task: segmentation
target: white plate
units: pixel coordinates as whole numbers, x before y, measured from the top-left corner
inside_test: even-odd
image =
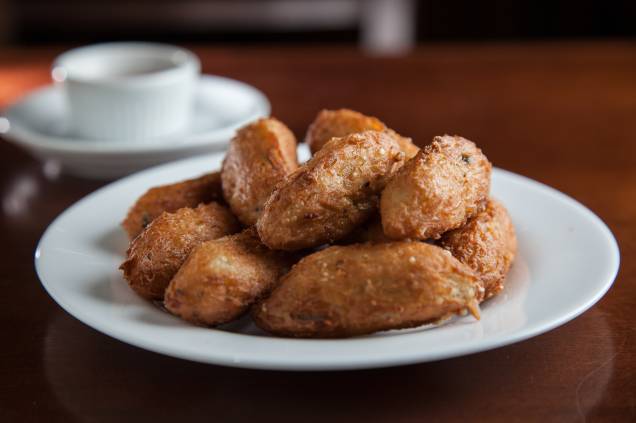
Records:
[[[270,105],[264,94],[253,87],[238,81],[222,77],[207,75],[201,77],[196,92],[191,124],[183,133],[145,143],[121,142],[117,140],[107,141],[97,141],[78,138],[71,132],[65,99],[61,85],[51,85],[34,91],[7,109],[4,113],[9,129],[3,135],[9,140],[25,148],[41,159],[59,162],[65,171],[81,176],[97,178],[117,178],[145,168],[177,159],[224,149],[236,129],[251,121],[270,113]]]
[[[230,366],[267,369],[306,370],[357,369],[430,361],[487,350],[520,341],[550,330],[576,317],[597,302],[611,286],[619,266],[619,252],[615,239],[602,221],[585,207],[560,192],[524,177],[496,168],[493,174],[492,194],[508,207],[517,230],[519,245],[519,253],[501,295],[482,305],[482,317],[479,322],[468,316],[456,319],[442,326],[393,331],[362,337],[338,340],[309,340],[274,338],[259,331],[246,318],[221,330],[193,326],[174,317],[136,296],[123,280],[118,269],[126,247],[126,237],[118,225],[135,199],[150,186],[179,180],[218,168],[223,154],[215,154],[156,167],[113,183],[95,192],[73,205],[53,222],[43,236],[36,251],[36,270],[46,290],[66,311],[93,328],[120,340],[145,349],[184,359]]]

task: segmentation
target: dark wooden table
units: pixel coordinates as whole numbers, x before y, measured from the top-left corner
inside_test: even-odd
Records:
[[[39,163],[13,145],[0,141],[1,250],[0,284],[0,421],[180,421],[197,418],[212,421],[250,420],[257,421],[432,421],[447,420],[521,421],[636,420],[636,256],[636,42],[475,45],[442,45],[422,47],[406,58],[367,58],[350,48],[197,48],[205,72],[235,77],[259,87],[271,98],[274,113],[300,136],[319,108],[346,106],[379,116],[391,126],[424,145],[437,133],[458,133],[478,142],[495,165],[540,180],[576,198],[602,217],[617,237],[623,260],[615,286],[598,304],[577,319],[547,334],[507,347],[455,359],[396,368],[334,373],[292,373],[231,369],[178,360],[135,348],[96,332],[64,312],[41,288],[33,268],[33,251],[42,232],[58,213],[104,183],[67,177],[47,177]],[[47,83],[49,62],[61,49],[0,50],[0,107],[10,103],[32,87]]]

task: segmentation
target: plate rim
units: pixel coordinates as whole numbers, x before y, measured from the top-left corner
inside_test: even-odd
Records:
[[[50,235],[57,222],[74,209],[91,200],[105,190],[109,190],[128,183],[133,179],[174,166],[180,166],[189,161],[207,160],[222,153],[214,153],[198,157],[179,160],[149,168],[113,182],[83,197],[65,209],[50,223],[38,242],[35,252],[35,269],[41,284],[56,303],[72,316],[88,326],[112,338],[149,351],[191,361],[233,367],[272,370],[299,371],[336,371],[388,367],[441,360],[491,350],[522,341],[550,331],[572,320],[588,310],[606,294],[613,284],[620,268],[620,251],[617,241],[608,226],[595,213],[573,198],[545,184],[522,175],[498,168],[493,168],[493,172],[525,184],[529,184],[544,193],[568,204],[594,222],[594,227],[605,239],[610,250],[610,262],[604,270],[602,281],[594,294],[568,312],[548,322],[541,323],[529,328],[521,328],[507,335],[500,335],[448,351],[429,354],[423,360],[421,351],[412,351],[408,354],[394,354],[388,357],[384,355],[367,355],[358,360],[324,361],[309,363],[301,361],[275,361],[253,358],[237,360],[226,355],[217,355],[208,350],[198,353],[187,351],[134,338],[114,327],[70,306],[52,287],[47,286],[39,261],[42,246]],[[321,343],[346,342],[366,339],[360,337],[338,340],[273,338],[268,338],[268,342],[279,342],[283,344],[290,342],[315,345]],[[222,331],[217,331],[220,336],[237,335]]]
[[[2,136],[14,144],[38,151],[47,151],[53,153],[80,154],[137,154],[166,153],[206,146],[213,146],[229,140],[233,135],[237,128],[248,122],[271,113],[271,104],[265,94],[256,87],[241,81],[223,76],[208,74],[200,74],[197,84],[212,83],[223,83],[232,85],[251,94],[254,100],[255,111],[245,118],[237,121],[233,125],[198,134],[191,134],[186,136],[184,141],[178,143],[164,142],[151,144],[84,140],[80,138],[67,138],[51,135],[47,135],[30,129],[30,127],[12,122],[10,116],[15,109],[30,97],[40,95],[44,92],[56,89],[56,84],[49,84],[32,90],[2,110],[2,116],[9,120],[10,127]]]

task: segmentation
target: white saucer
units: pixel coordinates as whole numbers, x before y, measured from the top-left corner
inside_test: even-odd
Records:
[[[602,221],[584,206],[556,190],[524,177],[499,169],[493,171],[492,194],[508,208],[517,231],[519,250],[502,294],[481,305],[481,321],[476,321],[470,316],[455,319],[439,327],[429,326],[340,340],[285,339],[269,336],[259,330],[246,318],[221,328],[209,329],[188,324],[135,295],[122,278],[118,267],[124,257],[128,239],[119,224],[136,198],[151,186],[180,180],[217,169],[224,154],[216,154],[183,160],[144,171],[111,184],[91,194],[69,208],[50,225],[38,245],[35,262],[37,273],[47,291],[60,306],[86,324],[121,341],[163,354],[201,362],[240,367],[287,370],[326,370],[371,368],[429,361],[458,356],[499,347],[533,337],[565,323],[592,307],[611,286],[619,266],[619,252],[615,239]],[[309,155],[303,144],[300,156],[306,159]]]
[[[264,94],[255,88],[239,81],[217,76],[206,75],[201,77],[197,89],[193,114],[190,126],[183,133],[145,143],[130,143],[118,141],[98,141],[78,138],[72,134],[68,119],[68,111],[61,85],[52,85],[36,90],[8,108],[4,114],[9,123],[8,131],[2,135],[7,139],[23,147],[42,160],[59,161],[64,171],[75,175],[93,178],[108,179],[120,177],[153,165],[206,152],[223,150],[238,127],[270,113],[270,105]]]

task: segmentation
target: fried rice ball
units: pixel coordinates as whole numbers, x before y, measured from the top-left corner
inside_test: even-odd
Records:
[[[141,196],[131,208],[122,224],[130,239],[134,239],[151,222],[163,212],[173,212],[184,207],[195,207],[200,204],[223,200],[220,172],[214,172],[195,178],[176,183],[154,187]]]
[[[310,125],[305,137],[305,141],[313,154],[320,150],[331,138],[338,137],[342,137],[352,133],[361,132],[368,130],[385,131],[396,137],[408,159],[414,157],[420,149],[413,144],[411,139],[401,136],[387,127],[383,122],[376,118],[348,109],[340,109],[338,110],[323,110],[319,112],[315,119]]]
[[[196,247],[170,283],[166,291],[164,305],[172,313],[186,320],[199,325],[213,326],[229,322],[239,317],[246,312],[253,303],[270,292],[281,276],[288,271],[293,259],[288,253],[270,250],[261,243],[254,227],[237,234],[205,242]]]
[[[438,321],[467,310],[479,319],[478,294],[481,282],[472,270],[441,248],[421,242],[394,242],[379,244],[363,244],[330,247],[305,257],[285,275],[269,297],[254,307],[252,315],[257,326],[276,335],[299,337],[344,337],[367,334],[379,331],[414,327],[427,323]]]
[[[296,140],[292,132],[281,122],[273,118],[264,118],[248,125],[239,130],[231,142],[224,161],[221,174],[223,194],[225,199],[234,213],[242,223],[249,226],[255,224],[262,210],[264,204],[277,184],[298,167],[296,152]]]
[[[485,290],[485,299],[491,298],[503,289],[505,278],[516,255],[517,243],[514,226],[506,209],[500,202],[490,198],[485,210],[475,216],[464,226],[458,229],[445,233],[439,241],[439,245],[448,250],[459,260],[470,267],[481,277]]]
[[[265,205],[264,210],[257,223],[257,229],[262,241],[271,249],[294,250],[314,247],[343,238],[371,216],[377,208],[378,199],[387,179],[404,164],[404,155],[395,139],[384,132],[366,131],[330,140],[321,150],[277,187]]]
[[[382,194],[380,207],[384,233],[392,239],[416,239],[439,238],[442,233],[462,226],[470,218],[483,210],[487,201],[490,187],[491,165],[487,158],[474,143],[461,137],[445,135],[441,137],[435,137],[432,143],[419,152],[417,156],[409,161],[389,182]]]
[[[193,208],[182,208],[172,213],[165,212],[157,218],[137,237],[133,240],[127,252],[127,257],[120,267],[124,273],[124,277],[135,292],[146,299],[155,300],[163,299],[165,289],[192,249],[203,242],[237,232],[240,228],[239,223],[227,208],[214,202]]]

